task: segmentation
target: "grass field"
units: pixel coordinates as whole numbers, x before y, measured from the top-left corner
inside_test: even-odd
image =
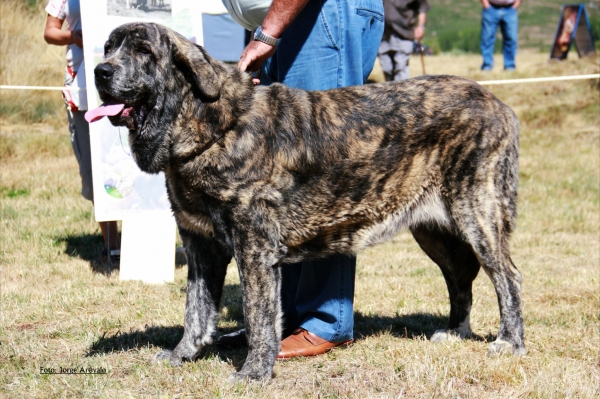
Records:
[[[521,121],[521,160],[518,227],[511,240],[513,259],[523,275],[523,295],[527,356],[486,356],[487,343],[495,338],[499,321],[497,302],[489,278],[482,272],[475,281],[472,325],[475,336],[465,341],[434,344],[427,340],[436,329],[444,328],[449,307],[444,279],[436,266],[422,253],[408,233],[401,233],[392,241],[359,254],[356,289],[355,345],[315,358],[276,363],[276,377],[269,384],[225,385],[226,376],[242,366],[247,351],[208,347],[201,358],[178,369],[149,362],[161,348],[172,347],[181,339],[187,266],[177,265],[175,283],[158,286],[119,281],[118,269],[109,276],[94,261],[103,243],[89,203],[79,196],[79,178],[57,93],[35,95],[1,93],[2,107],[47,99],[50,111],[38,119],[3,111],[0,117],[0,397],[13,398],[84,397],[263,398],[598,398],[600,388],[600,86],[597,80],[492,86],[490,90],[515,110]],[[547,63],[547,56],[534,49],[519,52],[516,72],[479,73],[479,55],[441,55],[426,58],[428,74],[450,73],[481,80],[594,73],[600,73],[600,60],[571,57],[565,62]],[[17,70],[25,58],[6,57],[7,31],[18,28],[17,1],[1,2],[1,84],[61,84],[46,75]],[[227,278],[218,332],[231,332],[242,325],[241,302],[236,267],[231,265]],[[107,375],[41,375],[40,368],[105,368]],[[21,45],[40,49],[39,64],[53,65],[53,58],[63,53],[23,39]],[[418,58],[411,63],[413,76],[421,73]],[[42,38],[27,30],[24,36]]]

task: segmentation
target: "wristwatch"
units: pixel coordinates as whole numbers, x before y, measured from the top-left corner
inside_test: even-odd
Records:
[[[259,26],[255,31],[254,33],[253,40],[261,41],[262,42],[272,46],[277,47],[277,46],[281,40],[282,39],[275,38],[266,34],[262,32],[262,28]]]

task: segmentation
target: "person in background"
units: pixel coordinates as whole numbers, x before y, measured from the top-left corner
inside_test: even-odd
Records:
[[[308,90],[322,90],[365,83],[373,67],[383,30],[383,8],[381,0],[266,0],[261,6],[259,0],[222,0],[234,19],[248,30],[255,30],[252,41],[245,48],[237,66],[241,71],[260,72],[260,77],[255,78],[255,83],[268,84],[277,81],[288,86]],[[282,302],[284,314],[284,337],[277,359],[299,356],[312,356],[322,354],[337,346],[346,345],[353,341],[353,306],[356,257],[339,255],[324,259],[282,266]],[[246,342],[244,329],[221,337],[216,343],[223,345],[238,345]],[[257,9],[262,9],[265,13],[256,17]]]
[[[503,39],[503,47],[504,69],[508,71],[516,70],[515,57],[517,52],[518,42],[518,14],[517,10],[521,3],[521,0],[480,0],[483,7],[482,16],[480,45],[483,58],[482,71],[491,71],[494,65],[494,47],[496,39],[496,34],[498,27],[500,27]]]
[[[47,16],[44,32],[44,39],[48,44],[66,46],[66,59],[65,86],[77,89],[85,89],[85,79],[81,79],[84,69],[82,29],[79,0],[50,0],[46,8]],[[89,133],[89,125],[84,116],[87,106],[85,91],[74,91],[64,90],[63,95],[65,101],[73,150],[77,159],[82,183],[82,196],[86,199],[93,202],[93,193],[91,155]],[[100,261],[105,264],[109,259],[109,251],[118,252],[120,245],[116,221],[100,223],[105,243],[105,247],[100,256]],[[119,255],[113,254],[110,259],[113,263],[119,261]],[[61,30],[65,20],[67,24],[67,30]],[[110,236],[110,243],[107,237]]]
[[[409,60],[414,48],[414,41],[420,41],[423,37],[425,32],[426,18],[426,14],[430,8],[427,0],[384,0],[385,20],[385,27],[382,41],[379,47],[379,57],[382,69],[384,73],[386,81],[398,81],[410,78],[409,67]]]

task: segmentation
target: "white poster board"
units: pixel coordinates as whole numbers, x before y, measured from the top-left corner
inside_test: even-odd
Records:
[[[124,220],[128,212],[170,211],[165,185],[164,174],[150,175],[139,170],[132,157],[128,142],[128,132],[126,128],[112,126],[106,117],[96,122],[90,124],[90,139],[94,187],[94,201],[95,217],[97,221]],[[203,43],[200,5],[204,1],[190,0],[165,0],[153,2],[146,0],[81,0],[81,9],[84,43],[84,56],[86,64],[86,81],[89,110],[98,107],[101,103],[94,84],[94,67],[103,60],[104,44],[113,29],[125,23],[139,21],[155,22],[171,27],[196,43]]]
[[[129,213],[122,223],[122,240],[123,246],[121,252],[120,280],[140,280],[147,283],[156,284],[174,281],[176,227],[171,215],[165,212],[155,214],[150,217],[145,213]]]
[[[173,280],[175,255],[175,224],[167,197],[164,174],[152,175],[142,172],[135,163],[131,155],[126,128],[112,126],[106,117],[89,125],[93,175],[95,220],[100,221],[123,220],[121,250],[120,279],[125,280],[139,280],[156,283]],[[219,0],[80,0],[83,33],[88,109],[94,109],[101,104],[94,82],[94,67],[103,60],[104,45],[111,31],[124,23],[144,21],[157,23],[170,27],[197,44],[203,44],[202,13],[223,13],[227,11]]]

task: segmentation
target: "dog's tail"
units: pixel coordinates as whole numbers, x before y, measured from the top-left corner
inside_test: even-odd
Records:
[[[516,227],[515,222],[517,214],[517,204],[519,176],[519,143],[520,123],[516,115],[509,107],[505,106],[506,112],[506,123],[505,127],[507,130],[504,140],[506,143],[504,147],[504,159],[501,170],[498,173],[498,177],[503,184],[499,187],[502,191],[502,206],[504,214],[503,220],[505,221],[504,229],[508,236]]]

